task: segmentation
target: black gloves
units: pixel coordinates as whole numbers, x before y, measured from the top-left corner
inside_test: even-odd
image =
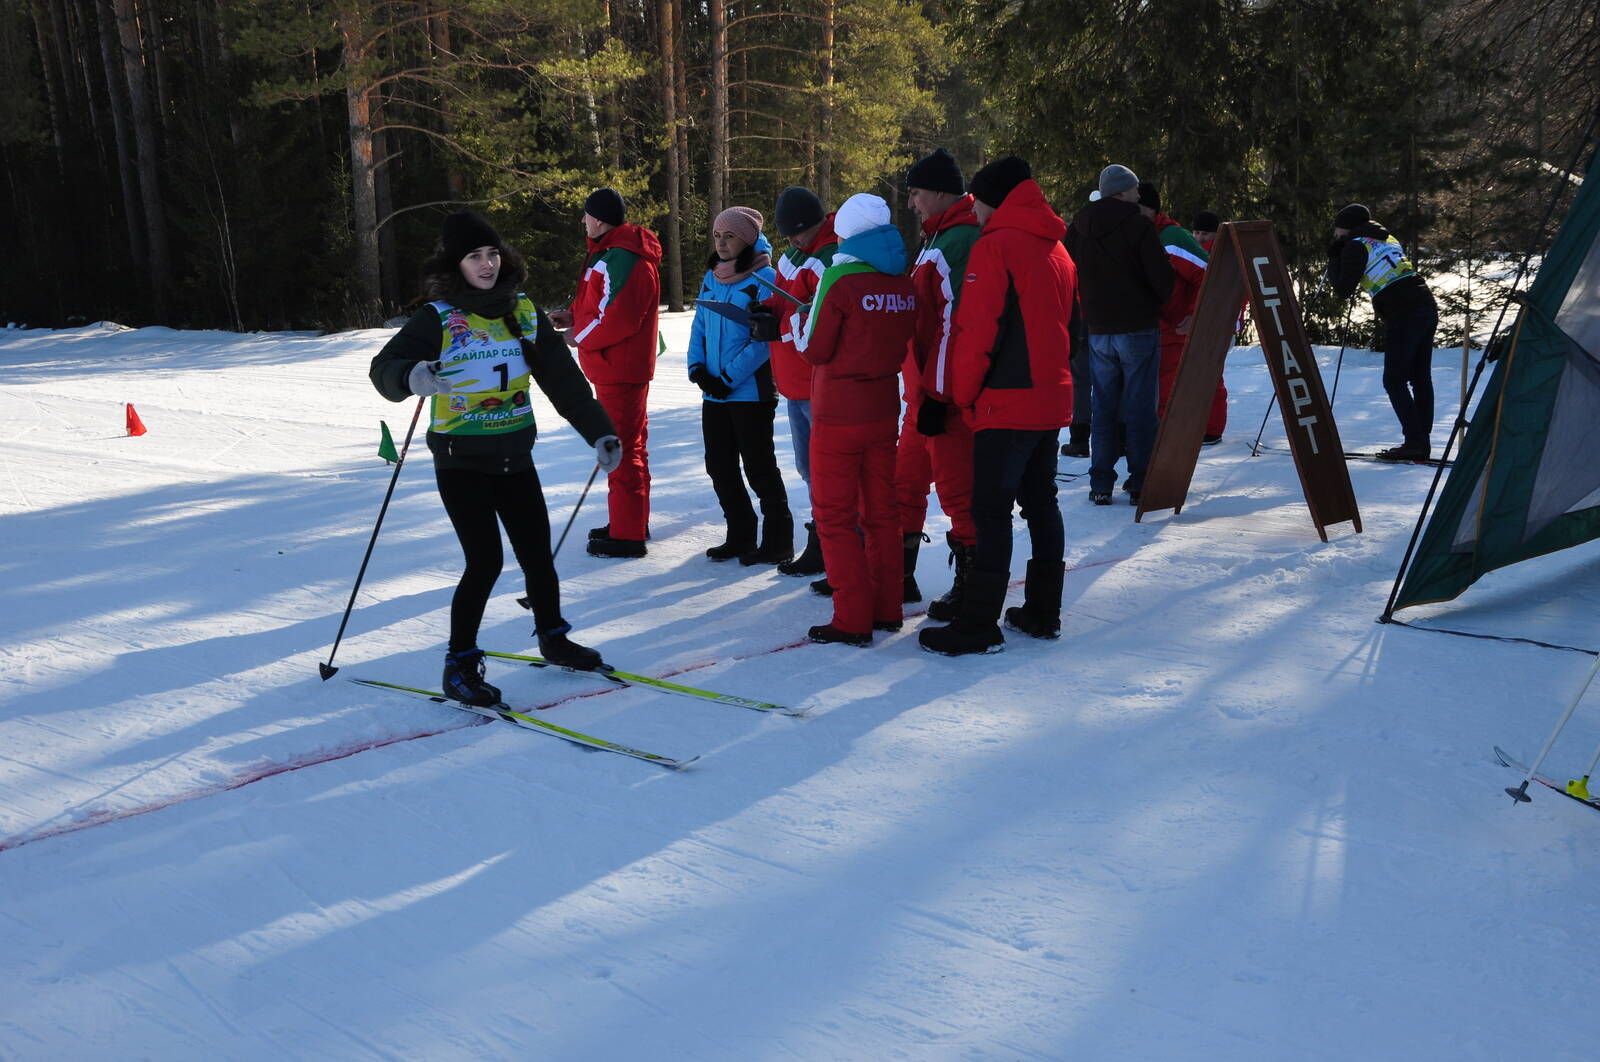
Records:
[[[697,364],[690,370],[689,379],[698,386],[707,397],[724,400],[730,397],[732,393],[732,387],[719,377],[711,374],[703,364]]]
[[[942,434],[946,428],[946,420],[949,410],[949,405],[931,396],[924,396],[917,414],[916,427],[920,434],[930,437]]]
[[[751,309],[749,317],[749,330],[752,341],[759,342],[771,342],[777,340],[780,336],[778,317],[771,311],[764,308]]]

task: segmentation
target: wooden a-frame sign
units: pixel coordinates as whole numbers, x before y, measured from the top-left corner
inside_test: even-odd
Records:
[[[1360,533],[1361,521],[1342,446],[1317,364],[1310,348],[1283,256],[1270,221],[1223,223],[1213,247],[1181,363],[1149,463],[1135,519],[1151,511],[1170,509],[1181,512],[1197,461],[1210,408],[1235,331],[1238,308],[1246,293],[1269,369],[1308,508],[1321,540],[1327,541],[1327,526],[1349,520]]]

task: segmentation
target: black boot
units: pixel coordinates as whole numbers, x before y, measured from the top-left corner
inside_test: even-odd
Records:
[[[872,644],[872,633],[857,634],[843,631],[829,624],[812,626],[808,631],[808,639],[814,643],[831,644],[841,644],[857,647],[864,647]]]
[[[1060,637],[1061,625],[1060,617],[1062,592],[1064,580],[1064,562],[1029,560],[1027,567],[1024,605],[1005,610],[1005,627],[1040,639],[1056,639]]]
[[[825,576],[824,578],[813,581],[810,585],[811,592],[819,596],[827,597],[831,597],[834,592],[832,587]]]
[[[491,707],[501,702],[502,696],[499,689],[485,681],[484,653],[479,649],[473,649],[447,655],[443,671],[442,686],[444,694],[451,699],[470,705],[482,707]]]
[[[609,523],[591,529],[588,533],[588,540],[592,541],[610,537],[610,526]]]
[[[1085,428],[1080,429],[1076,424],[1071,427],[1068,442],[1062,445],[1060,452],[1062,456],[1077,458],[1086,458],[1090,456],[1089,430]]]
[[[1004,648],[1004,638],[998,624],[1006,593],[1008,578],[1007,573],[994,573],[973,570],[968,576],[960,614],[949,626],[926,628],[919,632],[918,640],[923,649],[944,655],[955,656],[1001,652]]]
[[[601,655],[598,651],[571,641],[567,636],[571,629],[570,623],[563,623],[560,627],[537,633],[540,655],[551,664],[576,670],[591,671],[604,667]]]
[[[762,564],[781,564],[793,558],[793,519],[787,512],[780,516],[765,518],[760,546],[740,555],[740,564],[747,566]]]
[[[705,551],[705,555],[712,560],[720,562],[730,560],[756,549],[757,545],[755,529],[753,525],[747,528],[734,526],[730,524],[727,529],[724,542]]]
[[[647,547],[643,541],[614,539],[608,536],[591,537],[586,550],[591,556],[614,558],[639,558],[647,555]]]
[[[814,521],[804,524],[807,531],[807,542],[802,553],[791,560],[778,565],[778,571],[785,576],[810,576],[824,574],[825,568],[819,539]]]
[[[930,602],[926,614],[929,619],[947,624],[959,615],[967,579],[971,571],[975,555],[975,545],[964,545],[955,540],[952,533],[947,532],[947,543],[954,568],[954,574],[951,588],[947,594]]]
[[[903,595],[902,599],[904,603],[916,603],[923,599],[915,578],[916,563],[921,543],[932,540],[924,533],[919,531],[905,534],[903,540]]]

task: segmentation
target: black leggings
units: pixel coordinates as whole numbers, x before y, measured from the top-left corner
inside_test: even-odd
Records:
[[[485,607],[504,564],[500,527],[502,523],[524,574],[537,630],[548,631],[562,626],[559,586],[551,555],[551,536],[547,509],[536,470],[497,475],[473,470],[435,468],[438,491],[465,555],[465,569],[452,599],[449,650],[457,653],[474,648]]]

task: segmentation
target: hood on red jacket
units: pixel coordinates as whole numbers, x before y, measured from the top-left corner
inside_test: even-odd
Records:
[[[984,226],[985,232],[1001,229],[1016,229],[1052,241],[1060,241],[1066,232],[1066,222],[1050,207],[1038,183],[1030,179],[1022,182],[1012,189]]]
[[[626,250],[658,263],[662,257],[662,246],[657,236],[650,230],[638,225],[629,223],[612,229],[596,240],[586,240],[589,256],[614,248]]]
[[[977,225],[978,221],[973,208],[974,198],[969,193],[959,198],[944,211],[922,222],[923,237],[930,238],[948,229],[963,225]]]

